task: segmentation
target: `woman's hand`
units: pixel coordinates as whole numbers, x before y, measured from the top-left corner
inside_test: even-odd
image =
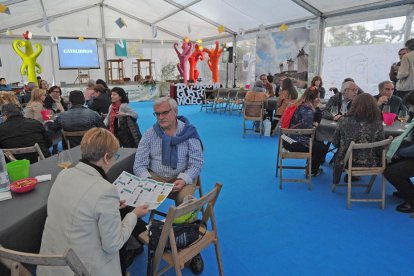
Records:
[[[126,200],[120,200],[120,204],[119,209],[122,209],[126,207],[127,205],[126,204]]]
[[[138,206],[132,211],[138,218],[144,216],[149,212],[148,205],[140,205],[142,206]]]

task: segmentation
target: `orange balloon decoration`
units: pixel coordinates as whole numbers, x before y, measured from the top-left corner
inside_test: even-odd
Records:
[[[209,57],[208,64],[209,67],[212,73],[212,77],[213,83],[218,83],[220,82],[219,73],[219,67],[218,67],[220,55],[222,54],[223,50],[223,48],[220,49],[219,46],[219,42],[217,41],[215,42],[216,46],[214,50],[212,50],[204,48],[203,51],[207,53]]]
[[[190,65],[189,78],[191,81],[192,79],[195,84],[197,80],[199,75],[199,72],[196,67],[199,60],[204,60],[204,52],[202,51],[203,49],[200,45],[196,44],[193,52],[189,58],[188,59]]]

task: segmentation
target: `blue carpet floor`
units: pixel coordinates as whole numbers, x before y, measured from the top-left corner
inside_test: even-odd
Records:
[[[392,197],[393,187],[387,183],[386,209],[381,211],[378,203],[353,203],[351,209],[346,209],[346,188],[340,186],[335,193],[331,192],[332,169],[326,162],[323,166],[324,173],[318,177],[313,178],[313,189],[309,192],[305,183],[285,183],[283,191],[279,190],[279,180],[275,176],[275,161],[277,149],[277,137],[261,137],[252,135],[242,138],[242,116],[205,112],[200,112],[200,106],[179,106],[179,113],[188,117],[191,123],[197,126],[204,145],[205,153],[205,163],[201,176],[204,193],[210,191],[216,182],[223,183],[223,188],[216,205],[216,216],[224,270],[227,275],[410,275],[413,269],[412,262],[414,258],[414,219],[410,219],[408,215],[396,212],[395,207],[401,200]],[[143,133],[156,121],[152,113],[152,102],[130,103],[139,115],[139,125]],[[205,265],[203,275],[219,275],[213,245],[202,253]],[[131,275],[146,275],[146,253],[137,257],[130,269]],[[371,191],[372,196],[379,196],[379,180]],[[363,189],[356,188],[354,196],[365,195]],[[162,208],[166,209],[173,202],[168,199]],[[189,269],[183,269],[183,275],[193,275]],[[302,171],[292,171],[295,177],[303,175]],[[164,275],[175,275],[175,271],[171,270]]]

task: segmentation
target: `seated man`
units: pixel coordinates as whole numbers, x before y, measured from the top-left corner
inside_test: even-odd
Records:
[[[0,78],[0,91],[11,91],[11,85],[6,83],[6,79],[4,78]]]
[[[390,81],[384,81],[378,84],[379,94],[375,96],[374,96],[380,109],[383,110],[384,106],[388,105],[391,113],[395,113],[398,117],[399,112],[401,111],[405,111],[407,110],[400,97],[393,95],[394,90],[394,86],[392,82]]]
[[[326,119],[336,121],[349,110],[353,99],[357,94],[358,88],[356,84],[352,81],[347,81],[342,84],[341,91],[340,93],[337,93],[329,99],[324,110],[323,109],[322,117]],[[331,111],[335,105],[338,109],[338,114],[332,114]]]
[[[2,114],[4,122],[0,126],[0,148],[4,149],[11,148],[17,148],[34,146],[36,142],[39,144],[40,148],[46,158],[51,155],[48,149],[52,144],[52,142],[46,133],[44,126],[39,121],[32,119],[23,117],[23,115],[19,107],[14,104],[6,104],[2,106]],[[38,162],[38,157],[37,153],[29,153],[27,154],[21,154],[14,156],[18,159],[28,159],[32,163]]]
[[[90,129],[94,127],[105,127],[102,118],[99,114],[94,111],[84,107],[85,101],[84,94],[80,91],[76,90],[70,92],[69,99],[71,104],[71,108],[67,111],[60,114],[55,120],[53,128],[56,131],[62,129],[65,131],[85,131]],[[69,137],[70,146],[73,147],[80,145],[82,137]]]
[[[174,188],[168,197],[175,200],[176,205],[181,204],[185,196],[194,194],[194,182],[200,174],[204,162],[202,144],[200,138],[195,127],[183,116],[177,116],[178,110],[176,101],[168,97],[161,97],[154,100],[154,114],[157,119],[157,123],[144,134],[137,149],[133,170],[135,175],[146,178],[152,178],[158,181],[169,182],[174,184]]]

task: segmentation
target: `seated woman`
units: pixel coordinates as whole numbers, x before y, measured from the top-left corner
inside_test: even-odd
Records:
[[[106,174],[115,161],[119,145],[117,139],[108,131],[102,128],[92,128],[84,136],[81,143],[82,160],[73,168],[62,170],[57,177],[50,192],[47,205],[47,217],[43,233],[40,254],[61,254],[68,248],[72,248],[86,267],[91,275],[121,275],[119,251],[131,235],[139,217],[144,216],[148,211],[147,206],[139,206],[129,213],[121,220],[119,209],[125,207],[124,203],[120,201],[117,188],[106,180]],[[68,267],[52,267],[38,266],[36,275],[73,275]]]
[[[31,98],[29,102],[26,107],[25,116],[25,117],[34,119],[42,123],[44,122],[41,112],[44,108],[44,101],[46,97],[46,90],[36,88],[31,91]]]
[[[333,183],[338,184],[345,165],[344,159],[349,146],[352,140],[356,143],[370,143],[382,140],[384,139],[384,133],[380,110],[374,97],[367,93],[363,93],[355,97],[352,102],[349,112],[338,121],[338,125],[335,131],[332,144],[338,148],[337,152],[335,156],[333,172]],[[355,166],[368,167],[381,166],[381,149],[363,149],[354,152],[352,164]]]
[[[282,90],[278,99],[278,108],[277,108],[275,116],[279,118],[280,118],[287,107],[292,103],[296,102],[298,95],[297,91],[293,84],[292,80],[289,78],[285,78],[282,83]]]
[[[48,91],[47,95],[44,101],[46,110],[47,109],[52,109],[55,114],[58,113],[64,112],[68,109],[66,104],[61,96],[62,94],[61,88],[58,86],[52,86]]]
[[[297,103],[298,107],[292,117],[289,129],[312,129],[314,126],[315,112],[320,103],[319,92],[315,86],[310,86],[304,93]],[[312,150],[311,175],[316,176],[320,175],[323,171],[320,167],[325,158],[326,152],[326,145],[322,142],[314,140]],[[291,138],[295,141],[291,144],[283,140],[283,147],[290,151],[305,152],[309,151],[309,143],[310,137],[303,135],[301,136],[292,136]]]
[[[391,162],[387,167],[384,173],[385,178],[397,189],[396,195],[404,200],[404,202],[397,206],[396,210],[400,212],[409,213],[414,212],[414,186],[410,178],[414,177],[414,172],[412,168],[414,167],[414,122],[412,121],[405,132],[401,134],[403,139],[391,161]],[[410,110],[414,110],[414,91],[411,91],[405,98],[406,103],[408,104]],[[398,138],[393,141],[393,144],[397,142]]]

